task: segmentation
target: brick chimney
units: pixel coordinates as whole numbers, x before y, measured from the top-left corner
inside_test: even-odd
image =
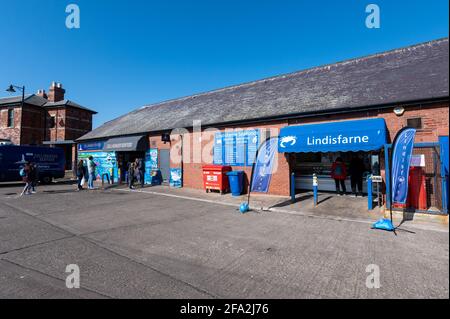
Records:
[[[36,95],[41,97],[45,99],[48,99],[48,97],[45,91],[46,90],[38,90],[36,94]]]
[[[51,102],[58,102],[64,100],[65,91],[63,88],[61,83],[57,82],[52,82],[52,83],[49,90],[48,96],[48,100]]]

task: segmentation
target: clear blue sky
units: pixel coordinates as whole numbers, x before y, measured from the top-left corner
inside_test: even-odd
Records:
[[[52,80],[62,82],[67,91],[68,98],[98,111],[94,121],[96,126],[143,105],[271,76],[338,61],[448,36],[448,0],[349,0],[321,1],[301,0],[291,1],[209,0],[205,1],[61,0],[25,0],[21,1],[0,1],[0,88],[12,83],[26,86],[30,94],[41,88],[47,89]],[[71,3],[79,4],[81,12],[81,29],[71,31],[65,27],[65,7]],[[381,10],[381,29],[367,29],[365,25],[365,6],[371,3],[378,4]],[[7,96],[7,92],[2,89],[0,96]]]

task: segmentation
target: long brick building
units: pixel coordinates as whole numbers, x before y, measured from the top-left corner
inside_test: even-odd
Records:
[[[363,158],[368,174],[381,175],[384,181],[383,188],[388,191],[388,155],[393,138],[402,127],[411,126],[417,129],[415,153],[425,176],[427,203],[421,209],[427,211],[447,211],[444,195],[448,192],[448,156],[443,155],[448,151],[449,121],[449,51],[448,38],[446,38],[399,49],[234,86],[142,107],[107,123],[78,139],[80,151],[91,152],[114,159],[112,170],[120,169],[123,162],[150,152],[156,159],[157,165],[168,179],[170,169],[180,169],[184,187],[203,188],[202,167],[207,164],[231,165],[234,170],[243,170],[249,180],[256,146],[269,135],[288,141],[310,132],[312,140],[316,131],[328,132],[331,139],[334,134],[378,134],[382,139],[378,144],[366,145],[361,142],[351,146],[310,145],[285,152],[280,145],[276,170],[271,179],[269,194],[289,196],[293,191],[291,185],[295,182],[295,191],[311,189],[313,173],[319,177],[319,188],[323,191],[334,191],[334,182],[330,177],[331,162],[341,156],[347,164],[356,153]],[[201,123],[200,132],[196,131],[196,123]],[[327,135],[323,143],[329,144]],[[338,127],[344,131],[335,132]]]
[[[0,140],[7,141],[17,145],[44,145],[64,148],[66,155],[66,169],[71,169],[76,156],[76,151],[75,140],[92,130],[92,117],[96,112],[65,98],[65,90],[61,83],[53,82],[50,87],[48,93],[44,90],[39,90],[36,94],[26,95],[22,107],[22,96],[0,98]]]

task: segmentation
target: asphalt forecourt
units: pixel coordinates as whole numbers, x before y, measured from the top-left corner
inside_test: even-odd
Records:
[[[449,266],[448,250],[449,242],[448,233],[422,229],[394,234],[370,229],[367,223],[267,212],[251,212],[241,215],[236,207],[209,202],[142,192],[125,192],[113,190],[75,191],[73,185],[51,185],[38,187],[38,193],[19,198],[15,195],[20,187],[0,187],[0,194],[0,298],[99,298],[254,299],[352,298],[364,299],[415,298],[448,298]],[[207,302],[184,303],[180,301],[175,311],[202,309],[188,306],[213,305]],[[79,271],[79,288],[67,288],[73,283],[68,276],[75,274]],[[225,310],[225,306],[216,305],[214,314]]]

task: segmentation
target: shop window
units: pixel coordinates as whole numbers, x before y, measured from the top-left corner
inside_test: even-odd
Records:
[[[422,129],[422,118],[409,118],[411,119],[407,119],[407,126],[410,127],[417,129]]]
[[[49,120],[49,128],[55,128],[56,124],[56,120],[55,116],[51,116]]]
[[[13,128],[14,126],[14,109],[8,109],[8,114],[7,125],[9,128]]]

